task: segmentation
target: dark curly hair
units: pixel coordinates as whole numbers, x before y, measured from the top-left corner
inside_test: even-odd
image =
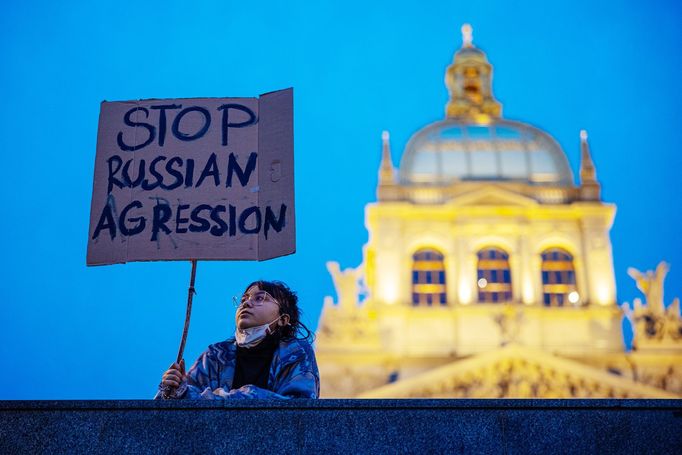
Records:
[[[280,315],[286,314],[289,315],[289,321],[290,325],[286,326],[278,327],[278,332],[283,339],[299,339],[306,340],[310,342],[314,341],[314,335],[301,321],[302,312],[298,306],[298,297],[294,291],[289,288],[286,284],[280,281],[273,281],[257,280],[246,286],[244,293],[246,293],[251,287],[255,286],[271,295],[279,304],[279,311]]]

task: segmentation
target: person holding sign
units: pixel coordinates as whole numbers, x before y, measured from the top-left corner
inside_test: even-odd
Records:
[[[185,374],[184,361],[174,363],[164,374],[155,399],[165,399],[164,388],[172,390],[169,399],[227,399],[258,398],[262,399],[319,398],[319,374],[314,351],[309,341],[312,334],[301,322],[297,296],[286,284],[279,282],[257,281],[250,284],[239,300],[234,299],[237,307],[235,316],[236,324],[235,336],[225,341],[210,345]]]

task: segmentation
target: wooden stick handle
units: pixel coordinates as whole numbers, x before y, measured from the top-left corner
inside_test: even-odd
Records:
[[[177,357],[177,363],[179,364],[183,357],[190,321],[193,297],[196,292],[194,287],[196,274],[197,260],[191,260],[191,265],[192,263],[190,282],[188,290],[187,306],[186,311],[185,322],[181,341]]]
[[[196,272],[197,260],[192,259],[191,262],[192,266],[191,271],[190,282],[188,290],[188,294],[186,312],[184,327],[176,362],[179,365],[183,357],[190,321],[193,297],[196,292],[194,287]],[[167,399],[173,397],[175,389],[165,386],[163,388],[163,398]]]

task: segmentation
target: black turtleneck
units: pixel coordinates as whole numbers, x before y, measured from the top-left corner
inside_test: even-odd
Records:
[[[279,344],[279,336],[275,334],[268,334],[258,345],[248,348],[237,346],[235,372],[232,387],[232,389],[237,389],[244,385],[251,384],[263,388],[267,388],[270,368],[273,355]]]

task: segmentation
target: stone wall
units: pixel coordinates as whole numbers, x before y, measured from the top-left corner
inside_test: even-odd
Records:
[[[273,450],[280,453],[484,453],[677,453],[682,445],[682,400],[308,400],[274,401],[240,400],[221,402],[166,402],[141,401],[0,401],[0,453],[269,453]]]

